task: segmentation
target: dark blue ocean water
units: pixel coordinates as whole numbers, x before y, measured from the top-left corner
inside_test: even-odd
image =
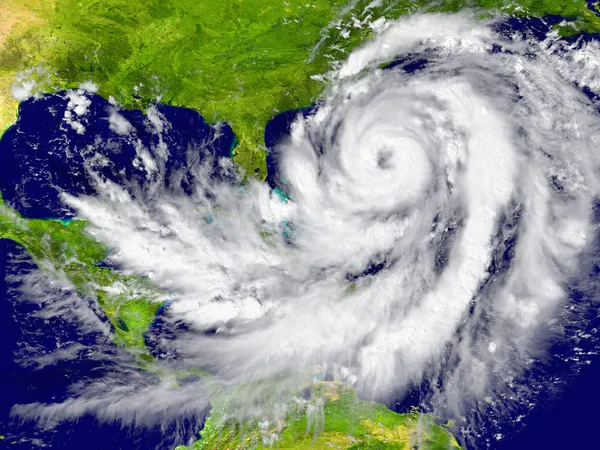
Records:
[[[106,449],[138,448],[143,449],[168,448],[182,442],[174,442],[175,430],[185,428],[185,424],[177,423],[176,419],[163,430],[159,427],[137,428],[122,427],[119,423],[98,422],[90,413],[66,422],[48,430],[38,427],[35,422],[21,420],[10,415],[13,405],[36,402],[47,403],[59,402],[70,397],[68,390],[74,383],[99,381],[119,370],[116,361],[129,358],[124,351],[117,348],[100,332],[82,328],[80,324],[66,318],[47,319],[35,316],[42,311],[39,298],[25,297],[19,278],[38,270],[29,256],[19,245],[3,238],[0,242],[0,280],[4,280],[0,285],[0,384],[2,391],[0,398],[0,434],[5,437],[0,443],[0,447],[22,450],[37,448],[73,449],[77,448]],[[64,348],[74,344],[81,344],[83,348],[78,352],[77,357],[64,359],[57,363],[43,367],[22,364],[30,357],[56,351],[58,344]],[[51,301],[60,301],[76,293],[49,288],[37,294]],[[151,375],[146,374],[148,383],[157,382]],[[195,434],[196,429],[188,429],[189,436]],[[27,352],[28,358],[23,358],[23,352]]]
[[[60,201],[59,192],[92,195],[94,190],[88,167],[92,158],[103,161],[93,165],[94,170],[102,179],[128,186],[135,195],[137,188],[157,183],[167,188],[180,188],[189,194],[193,188],[191,169],[208,156],[230,157],[235,140],[231,128],[225,124],[216,128],[206,123],[202,116],[193,110],[159,104],[155,105],[157,115],[162,118],[164,129],[160,134],[140,110],[118,110],[119,114],[131,124],[131,132],[125,135],[112,131],[108,118],[113,106],[100,96],[83,93],[90,101],[87,113],[78,119],[85,127],[85,132],[80,134],[63,119],[70,99],[63,92],[21,102],[19,109],[19,120],[7,130],[0,141],[0,186],[4,200],[24,216],[31,218],[73,218],[73,212]],[[164,167],[149,179],[144,166],[135,163],[140,143],[159,162],[164,161]],[[159,155],[164,146],[170,154],[166,160]],[[219,173],[216,166],[219,161],[215,158],[214,176]]]

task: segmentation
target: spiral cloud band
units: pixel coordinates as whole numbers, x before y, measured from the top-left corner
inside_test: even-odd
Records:
[[[581,90],[596,87],[594,73],[600,61],[596,42],[570,45],[551,36],[542,42],[500,31],[495,23],[476,21],[468,15],[418,15],[386,24],[374,39],[354,52],[329,78],[328,87],[315,113],[295,120],[290,136],[275,149],[283,198],[265,184],[251,181],[242,187],[212,180],[199,168],[195,195],[150,190],[143,196],[131,197],[122,187],[98,180],[98,197],[64,197],[92,226],[92,233],[111,247],[110,260],[125,270],[148,275],[171,296],[165,314],[172,323],[185,322],[189,328],[169,343],[186,365],[208,369],[220,382],[238,385],[323,365],[376,399],[403,394],[416,385],[432,379],[433,404],[468,428],[476,422],[477,408],[514,401],[528,394],[514,384],[537,361],[544,361],[550,339],[560,338],[563,321],[569,320],[569,284],[589,261],[596,231],[594,209],[598,193],[600,122],[596,103]],[[422,60],[416,71],[401,63],[381,69],[382,63]],[[143,161],[150,176],[160,177],[160,163]]]

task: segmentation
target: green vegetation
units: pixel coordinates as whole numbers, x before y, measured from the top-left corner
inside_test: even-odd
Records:
[[[600,31],[600,21],[584,0],[517,0],[382,0],[380,5],[367,8],[371,0],[352,2],[345,0],[206,0],[199,2],[184,0],[107,0],[103,1],[59,0],[26,0],[18,7],[29,12],[26,27],[16,27],[0,46],[0,83],[8,83],[19,71],[26,71],[25,78],[37,82],[36,90],[47,91],[77,86],[88,79],[99,85],[101,96],[113,96],[126,107],[142,107],[155,100],[199,110],[210,121],[228,121],[240,141],[235,153],[236,160],[249,174],[262,178],[265,174],[263,131],[266,123],[277,112],[308,105],[319,97],[323,86],[323,75],[374,32],[369,25],[379,18],[393,19],[417,11],[455,11],[468,7],[485,9],[494,14],[512,14],[520,16],[562,15],[570,21],[568,25],[558,27],[562,34]],[[14,16],[9,7],[16,1],[7,0],[7,12]]]
[[[141,362],[153,359],[145,346],[144,336],[161,303],[160,293],[148,280],[137,276],[126,276],[108,268],[99,267],[97,264],[105,258],[107,249],[85,232],[86,222],[78,220],[68,221],[29,219],[23,218],[5,204],[0,197],[0,238],[10,239],[24,247],[31,255],[41,269],[58,279],[66,279],[81,295],[96,299],[114,328],[114,343],[129,349]]]
[[[214,406],[199,439],[190,448],[194,450],[243,450],[268,448],[289,449],[302,449],[395,450],[422,449],[440,450],[461,449],[456,440],[445,428],[437,424],[431,416],[414,411],[407,414],[396,414],[381,404],[357,399],[355,390],[346,384],[329,382],[311,384],[312,398],[308,401],[298,398],[288,405],[288,412],[283,423],[264,425],[253,423],[243,424],[227,418],[227,409]],[[186,446],[180,446],[177,450],[184,450]]]

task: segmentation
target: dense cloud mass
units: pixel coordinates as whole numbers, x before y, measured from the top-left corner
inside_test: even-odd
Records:
[[[211,179],[201,165],[196,168],[194,194],[149,188],[134,197],[112,182],[97,180],[98,196],[64,198],[91,225],[93,234],[111,248],[110,261],[127,272],[146,275],[171,296],[164,320],[188,326],[167,343],[182,365],[207,369],[223,384],[236,386],[324,366],[358,388],[365,395],[381,399],[398,396],[427,381],[430,385],[429,405],[441,416],[456,418],[464,433],[477,433],[480,419],[491,407],[497,415],[512,408],[511,402],[535,402],[534,393],[518,381],[534,364],[546,360],[549,342],[565,338],[561,327],[579,311],[570,305],[568,288],[591,261],[596,235],[600,126],[597,106],[582,88],[597,89],[598,44],[591,42],[572,46],[551,36],[541,42],[499,31],[496,24],[472,20],[468,15],[421,15],[393,22],[332,73],[321,104],[312,115],[296,119],[290,136],[276,148],[279,191],[250,179],[245,185]],[[46,407],[50,415],[66,414],[84,398]],[[161,163],[142,158],[150,180],[159,180]],[[115,390],[113,395],[126,405],[128,397]],[[421,61],[417,70],[405,69],[410,61]],[[406,61],[390,68],[379,67],[392,61]],[[291,383],[288,394],[294,395],[299,385]],[[223,170],[232,171],[229,161],[222,161]]]

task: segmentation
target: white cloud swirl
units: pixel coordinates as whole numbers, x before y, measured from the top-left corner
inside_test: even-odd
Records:
[[[576,85],[597,86],[598,45],[593,41],[577,49],[550,37],[544,43],[497,35],[491,23],[475,21],[468,15],[419,15],[388,24],[386,30],[350,55],[348,61],[334,74],[315,115],[295,121],[290,137],[278,147],[283,185],[292,199],[285,203],[265,185],[251,181],[242,189],[212,182],[199,170],[197,195],[191,197],[171,192],[139,202],[113,184],[99,183],[100,197],[67,199],[83,218],[90,220],[94,234],[113,248],[111,259],[127,270],[149,275],[174,296],[168,315],[173,321],[184,320],[197,331],[212,330],[217,333],[186,333],[173,342],[186,364],[207,368],[223,381],[237,384],[322,364],[340,372],[364,391],[379,397],[404,390],[434,374],[443,380],[436,403],[470,423],[469,408],[483,401],[498,402],[516,378],[546,351],[546,339],[557,331],[568,297],[565,287],[584,261],[595,234],[593,210],[600,188],[598,183],[600,124],[597,107]],[[415,54],[426,57],[428,64],[417,72],[377,69],[380,64]],[[380,264],[375,274],[364,273],[367,267]],[[509,263],[502,256],[504,251],[513,253]],[[492,274],[491,265],[505,269]]]

